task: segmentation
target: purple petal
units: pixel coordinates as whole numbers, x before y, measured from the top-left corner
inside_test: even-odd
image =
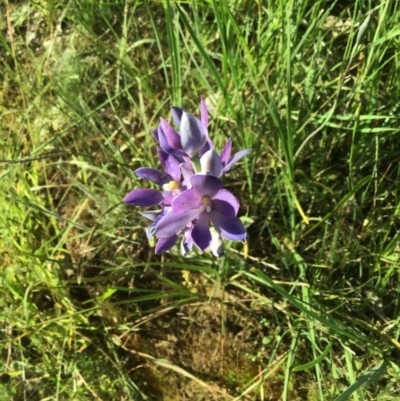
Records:
[[[155,222],[153,222],[148,228],[147,226],[146,233],[147,239],[150,241],[152,237],[152,233],[155,226]]]
[[[145,212],[140,212],[141,215],[146,218],[152,221],[156,221],[156,220],[158,216],[161,212],[162,211],[149,211]]]
[[[183,177],[183,181],[182,185],[185,185],[189,190],[192,186],[190,180],[191,178],[194,174],[193,170],[191,168],[190,169],[186,163],[181,163],[180,165],[181,173]]]
[[[240,160],[244,157],[251,152],[251,149],[244,149],[244,150],[237,152],[229,161],[224,167],[224,172],[225,172],[229,171],[233,164]]]
[[[237,199],[232,193],[225,189],[221,189],[214,197],[212,200],[212,209],[220,213],[225,217],[232,218],[236,216],[240,205]]]
[[[209,247],[211,242],[212,238],[209,226],[209,214],[202,212],[204,213],[200,213],[198,220],[194,226],[191,233],[192,238],[194,242],[198,247],[202,251]]]
[[[194,169],[190,158],[186,156],[183,156],[182,158],[184,162],[188,167],[194,171]]]
[[[141,178],[146,179],[152,182],[161,186],[168,183],[168,182],[172,180],[172,178],[170,175],[151,168],[142,167],[142,168],[137,169],[134,173]]]
[[[191,250],[193,245],[193,241],[187,243],[183,241],[181,243],[181,252],[183,256],[186,256]]]
[[[152,234],[158,220],[163,216],[165,212],[165,208],[161,209],[163,210],[156,211],[140,212],[140,213],[143,217],[147,218],[152,221],[152,223],[146,230],[146,235],[149,241],[152,238],[153,234]]]
[[[221,162],[220,156],[212,149],[210,149],[210,150],[203,154],[200,159],[201,169],[202,173],[207,174],[211,174],[217,177],[218,177],[222,176],[223,172],[223,166]]]
[[[164,193],[164,197],[163,201],[160,202],[160,205],[164,207],[170,207],[171,205],[171,203],[175,196],[173,191],[166,191],[162,193]]]
[[[214,176],[210,175],[196,174],[190,180],[191,183],[194,189],[200,198],[207,194],[211,199],[215,196],[222,187],[222,181],[218,178]]]
[[[246,235],[245,227],[239,218],[235,217],[231,218],[227,218],[217,211],[213,210],[208,214],[213,224],[221,234],[225,238],[229,240],[236,240],[245,241]]]
[[[205,100],[203,96],[201,96],[200,106],[200,110],[201,120],[202,124],[207,128],[208,128],[208,112]]]
[[[159,143],[163,150],[169,154],[174,152],[174,150],[169,144],[160,124],[157,129],[157,131]]]
[[[232,145],[232,141],[230,138],[225,145],[220,155],[222,164],[225,166],[228,162],[230,157]]]
[[[193,240],[191,236],[191,230],[193,229],[189,228],[191,229],[186,230],[184,234],[184,238],[181,243],[181,252],[183,256],[186,256],[191,250],[193,246]]]
[[[181,143],[183,149],[188,156],[192,157],[199,153],[200,149],[205,145],[208,136],[207,129],[199,120],[189,113],[183,110],[180,127]]]
[[[161,210],[157,211],[140,212],[140,213],[143,217],[147,218],[152,221],[152,223],[146,230],[146,234],[148,239],[150,240],[153,235],[153,232],[155,228],[158,221],[171,209],[164,206]]]
[[[184,191],[174,198],[171,204],[173,212],[179,214],[192,209],[198,209],[201,205],[201,200],[197,194],[193,189],[189,189]]]
[[[199,152],[200,158],[205,153],[211,149],[214,149],[214,145],[208,135],[207,137],[207,141],[203,147]]]
[[[159,157],[160,162],[165,171],[171,176],[174,181],[179,182],[180,182],[181,176],[181,172],[179,164],[180,164],[176,159],[175,157],[169,154],[161,148],[157,148],[157,152]]]
[[[135,189],[135,190],[127,194],[123,200],[126,203],[133,204],[137,206],[142,206],[146,207],[158,205],[164,198],[164,193],[161,191],[153,189]]]
[[[172,108],[171,106],[171,111],[172,117],[174,121],[175,124],[179,127],[180,127],[182,115],[184,110],[181,108],[174,106]]]
[[[198,210],[189,210],[180,214],[176,214],[172,211],[170,211],[163,217],[159,221],[153,234],[160,237],[168,237],[179,233],[189,223],[194,219],[198,217]]]
[[[174,129],[171,126],[165,119],[161,118],[160,119],[161,123],[160,124],[168,143],[174,150],[182,149],[181,143],[181,139],[179,133]]]
[[[158,130],[158,126],[157,128],[152,130],[151,132],[157,142],[158,143],[159,143]]]
[[[181,150],[171,147],[163,130],[160,123],[158,127],[158,137],[161,148],[167,153],[173,155],[178,156],[182,156],[186,154]]]
[[[172,248],[176,243],[178,239],[178,235],[175,234],[169,237],[162,237],[158,239],[155,249],[155,253],[158,254],[166,251]]]

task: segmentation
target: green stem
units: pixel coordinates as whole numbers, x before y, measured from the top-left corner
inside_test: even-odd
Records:
[[[198,155],[191,157],[191,160],[194,170],[196,174],[201,172],[201,168],[200,159]]]

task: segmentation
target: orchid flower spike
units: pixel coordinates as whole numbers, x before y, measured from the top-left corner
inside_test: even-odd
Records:
[[[223,239],[246,241],[246,231],[244,225],[237,216],[239,209],[239,202],[233,194],[223,187],[221,177],[237,162],[250,153],[251,149],[244,149],[231,156],[232,142],[230,138],[220,154],[216,152],[208,133],[209,124],[207,107],[203,96],[200,102],[200,120],[184,109],[172,106],[172,118],[178,129],[173,128],[165,119],[161,118],[159,126],[151,132],[159,145],[157,153],[164,172],[148,167],[140,167],[134,173],[139,177],[145,179],[161,187],[161,189],[139,188],[128,193],[123,200],[126,203],[144,207],[160,206],[159,210],[147,211],[140,213],[152,222],[146,231],[147,238],[158,237],[154,253],[160,253],[170,250],[182,236],[181,247],[182,254],[186,256],[194,246],[203,251],[209,248],[215,257],[220,257],[224,252]]]

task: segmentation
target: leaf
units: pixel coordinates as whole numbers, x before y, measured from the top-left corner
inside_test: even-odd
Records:
[[[324,360],[330,351],[332,347],[333,343],[333,341],[331,341],[323,352],[315,359],[314,360],[302,365],[299,365],[293,368],[292,371],[295,372],[306,370],[311,368],[318,364],[323,360]]]
[[[348,399],[355,391],[363,385],[370,385],[381,377],[385,373],[388,363],[387,359],[380,362],[381,363],[365,373],[355,382],[348,387],[342,394],[337,397],[334,401],[344,401]]]

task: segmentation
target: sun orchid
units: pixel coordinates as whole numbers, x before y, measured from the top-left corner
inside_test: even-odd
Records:
[[[239,201],[227,190],[222,188],[222,181],[215,176],[209,175],[196,174],[190,180],[193,188],[186,190],[182,192],[174,198],[171,204],[171,210],[162,217],[158,222],[154,231],[154,235],[161,237],[168,237],[177,232],[182,230],[188,225],[194,224],[191,230],[191,237],[196,246],[203,251],[211,245],[212,237],[210,230],[210,222],[224,238],[231,240],[238,240],[245,241],[246,234],[244,226],[240,219],[236,217],[239,207]]]
[[[246,241],[246,230],[238,216],[239,202],[233,194],[223,187],[221,177],[237,162],[247,155],[251,150],[245,149],[231,156],[232,142],[230,138],[219,155],[208,135],[208,112],[204,98],[200,100],[200,120],[184,109],[172,106],[172,118],[178,130],[174,129],[165,119],[161,118],[159,126],[152,133],[159,145],[157,153],[164,172],[148,167],[142,167],[134,171],[136,175],[161,187],[162,189],[139,188],[125,195],[124,202],[143,207],[160,206],[161,210],[141,212],[143,216],[152,221],[146,232],[149,239],[153,236],[157,237],[155,253],[162,253],[172,248],[182,236],[181,251],[184,256],[195,246],[202,251],[210,249],[217,258],[223,254],[223,239]]]

